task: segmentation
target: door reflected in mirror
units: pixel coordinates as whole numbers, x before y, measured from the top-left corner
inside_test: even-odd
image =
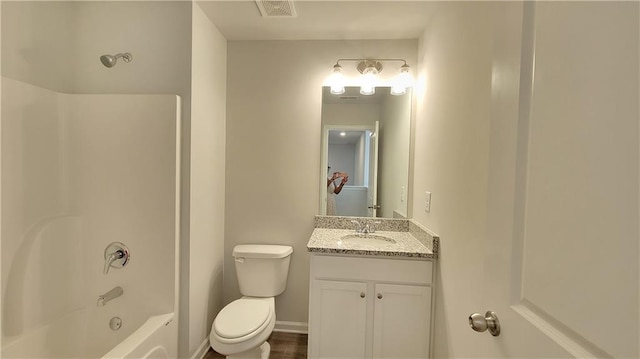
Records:
[[[340,95],[331,94],[328,87],[323,87],[322,122],[322,140],[321,162],[323,178],[320,190],[320,214],[324,215],[396,218],[408,218],[408,193],[411,103],[411,90],[404,95],[398,96],[391,95],[389,87],[377,87],[375,95],[367,96],[360,95],[358,87],[347,87],[345,93]]]

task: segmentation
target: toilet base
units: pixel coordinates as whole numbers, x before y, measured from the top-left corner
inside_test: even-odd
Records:
[[[269,359],[270,353],[270,345],[268,342],[264,342],[263,344],[251,350],[250,350],[225,357],[228,359]]]

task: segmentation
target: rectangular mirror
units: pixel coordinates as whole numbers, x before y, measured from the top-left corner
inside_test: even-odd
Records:
[[[320,190],[320,214],[325,215],[394,218],[407,218],[408,213],[407,196],[408,191],[411,117],[411,90],[400,96],[390,95],[390,87],[377,87],[374,95],[361,95],[358,87],[346,87],[344,94],[336,95],[330,93],[330,88],[324,86],[322,106],[321,171],[323,177]]]

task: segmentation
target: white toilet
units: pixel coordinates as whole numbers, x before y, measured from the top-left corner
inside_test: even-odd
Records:
[[[285,290],[290,260],[293,248],[289,246],[277,245],[236,245],[233,251],[238,282],[240,291],[243,297],[230,303],[219,312],[214,321],[210,335],[210,343],[212,348],[219,353],[225,355],[229,358],[269,358],[270,346],[266,341],[273,330],[276,321],[275,308],[275,297]]]

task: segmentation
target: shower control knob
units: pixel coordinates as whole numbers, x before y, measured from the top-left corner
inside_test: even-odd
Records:
[[[483,332],[489,329],[489,333],[493,336],[498,336],[500,333],[500,324],[496,313],[491,311],[487,311],[484,316],[479,313],[474,313],[470,315],[468,319],[470,327],[474,330],[478,332]]]
[[[105,262],[104,267],[103,274],[107,275],[110,268],[121,268],[125,266],[129,262],[130,258],[130,253],[128,248],[123,243],[119,242],[111,242],[106,248],[104,252],[104,256]]]

